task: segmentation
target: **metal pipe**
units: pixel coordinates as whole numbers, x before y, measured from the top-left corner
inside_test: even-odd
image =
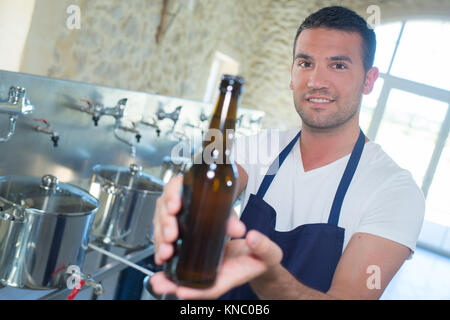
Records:
[[[9,131],[6,137],[5,138],[1,138],[0,136],[0,142],[5,142],[9,140],[11,138],[15,131],[16,122],[17,118],[17,116],[10,115],[9,118]]]
[[[114,132],[114,136],[120,141],[126,144],[130,147],[131,156],[134,157],[136,156],[136,148],[133,143],[131,143],[123,138],[119,136],[118,131],[120,129],[119,124],[118,126],[116,121],[116,125],[113,131]]]
[[[88,247],[102,254],[112,258],[135,269],[145,274],[152,276],[155,273],[151,271],[142,267],[123,258],[117,255],[103,249],[89,242]]]

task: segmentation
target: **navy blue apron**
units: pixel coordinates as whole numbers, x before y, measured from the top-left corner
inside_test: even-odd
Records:
[[[360,134],[354,147],[335,195],[329,217],[328,223],[305,224],[287,232],[275,231],[276,211],[267,203],[263,199],[278,170],[300,137],[301,130],[285,148],[271,165],[260,186],[256,195],[251,194],[248,202],[241,216],[241,220],[245,223],[247,230],[255,229],[266,235],[273,241],[279,245],[283,252],[283,258],[280,264],[305,285],[325,293],[329,290],[337,264],[342,254],[345,230],[338,226],[339,217],[344,198],[357,167],[365,144],[365,136],[361,129]],[[259,299],[247,283],[224,294],[220,299],[244,299],[248,300]]]

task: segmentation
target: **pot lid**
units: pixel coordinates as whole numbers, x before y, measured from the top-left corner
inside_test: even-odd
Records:
[[[164,182],[161,180],[153,176],[142,171],[142,166],[133,163],[129,168],[109,165],[98,165],[94,166],[93,170],[96,175],[107,182],[115,186],[115,187],[128,189],[136,191],[153,192],[161,192],[164,186]]]
[[[39,212],[56,214],[61,215],[82,215],[90,213],[98,208],[98,200],[91,195],[86,191],[80,188],[70,184],[60,183],[56,177],[51,175],[46,175],[41,178],[20,176],[8,176],[0,177],[0,209],[5,210],[11,206],[34,210]]]

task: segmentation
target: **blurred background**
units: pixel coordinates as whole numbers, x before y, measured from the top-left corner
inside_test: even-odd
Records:
[[[374,22],[378,45],[375,63],[381,73],[373,92],[363,99],[360,118],[363,131],[376,142],[403,167],[410,170],[426,197],[426,215],[416,254],[412,260],[406,262],[383,295],[383,299],[450,299],[450,79],[450,0],[375,0],[371,1],[247,0],[0,0],[0,70],[17,72],[191,100],[208,104],[216,101],[216,90],[221,73],[240,74],[247,80],[242,102],[245,108],[263,111],[262,128],[291,128],[299,125],[299,118],[293,106],[289,84],[293,42],[297,28],[306,16],[324,6],[342,5],[354,10],[363,17]]]

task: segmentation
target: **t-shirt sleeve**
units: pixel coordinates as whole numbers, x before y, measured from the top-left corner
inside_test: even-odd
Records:
[[[367,202],[359,225],[355,231],[372,234],[397,242],[410,248],[411,252],[408,259],[410,259],[415,250],[418,237],[423,223],[425,211],[425,201],[424,196],[421,190],[417,185],[408,171],[403,171],[383,183]]]

